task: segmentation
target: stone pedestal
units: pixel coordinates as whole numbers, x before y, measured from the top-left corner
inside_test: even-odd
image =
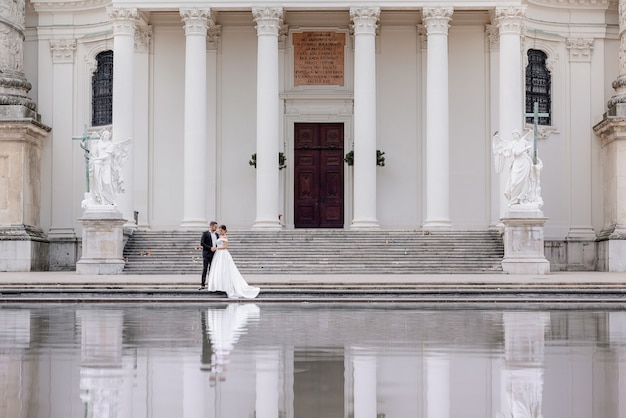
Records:
[[[124,267],[123,251],[124,243],[123,225],[126,221],[116,206],[109,205],[89,206],[79,220],[82,226],[82,256],[75,266],[77,274],[107,275],[120,274]]]
[[[626,153],[626,103],[618,103],[609,109],[603,120],[595,126],[594,130],[601,140],[601,161],[603,180],[604,224],[603,230],[599,234],[597,246],[598,254],[598,271],[626,272],[626,163],[623,158]]]
[[[49,243],[40,226],[40,197],[41,183],[40,179],[41,151],[44,141],[50,129],[39,122],[39,116],[32,110],[20,105],[0,105],[0,191],[0,263],[0,271],[48,271],[49,253]]]
[[[550,271],[550,263],[545,257],[543,227],[547,219],[541,210],[534,208],[513,207],[506,211],[502,221],[504,225],[504,258],[502,262],[503,271],[510,274],[524,274],[547,275]]]

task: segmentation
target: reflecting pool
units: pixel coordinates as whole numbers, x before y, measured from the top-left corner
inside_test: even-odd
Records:
[[[626,311],[557,310],[534,310],[422,309],[418,304],[317,304],[213,303],[202,305],[124,304],[0,305],[0,418],[142,417],[227,418],[384,418],[476,418],[497,417],[626,418]]]

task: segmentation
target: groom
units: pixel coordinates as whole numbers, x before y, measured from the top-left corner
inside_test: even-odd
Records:
[[[216,232],[217,228],[217,221],[211,221],[209,225],[209,230],[203,232],[201,239],[200,247],[196,247],[198,249],[202,248],[203,258],[203,267],[201,279],[201,287],[197,290],[204,290],[206,287],[206,279],[207,273],[210,268],[211,262],[213,258],[215,252],[216,244],[218,237]]]

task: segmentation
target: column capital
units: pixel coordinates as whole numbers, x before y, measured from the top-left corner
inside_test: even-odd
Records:
[[[153,31],[152,30],[152,26],[137,26],[136,30],[135,39],[135,50],[143,52],[149,52]]]
[[[114,36],[123,35],[134,36],[135,31],[135,27],[138,21],[138,13],[136,8],[122,8],[110,7],[106,9],[113,26],[113,30]]]
[[[209,26],[213,26],[213,17],[210,9],[201,9],[194,8],[190,9],[180,9],[180,14],[184,23],[185,32],[186,36],[195,35],[199,35],[206,36]]]
[[[271,35],[278,36],[280,30],[282,26],[283,14],[283,8],[259,7],[253,7],[252,10],[253,17],[256,24],[257,35]]]
[[[57,64],[66,63],[72,63],[74,58],[74,54],[76,49],[76,39],[55,39],[50,41],[50,47],[53,63]]]
[[[512,6],[510,7],[496,7],[492,19],[499,29],[500,35],[505,34],[515,34],[520,35],[522,30],[523,22],[526,15],[526,6]]]
[[[452,7],[431,7],[423,9],[423,21],[428,35],[435,34],[448,34],[449,23],[452,17],[454,11]]]
[[[591,62],[591,52],[592,54],[594,39],[582,39],[584,38],[572,39],[571,38],[566,40],[566,47],[569,53],[569,58],[571,62]]]
[[[350,17],[353,22],[353,26],[355,35],[362,34],[375,34],[377,27],[377,23],[380,16],[380,7],[354,7],[350,9]]]

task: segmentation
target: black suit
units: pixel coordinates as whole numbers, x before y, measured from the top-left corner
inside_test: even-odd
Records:
[[[206,283],[206,278],[214,253],[211,249],[213,246],[213,242],[211,236],[213,234],[215,238],[215,241],[217,241],[217,233],[212,233],[210,231],[205,231],[202,235],[201,240],[201,244],[203,256],[203,267],[201,279],[201,286],[205,287]]]

